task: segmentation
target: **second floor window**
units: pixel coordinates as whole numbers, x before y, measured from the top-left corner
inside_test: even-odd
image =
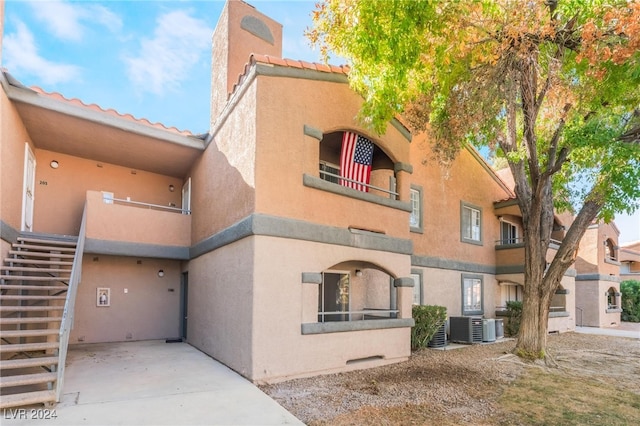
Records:
[[[410,192],[411,212],[409,221],[411,232],[423,232],[422,192],[422,188],[412,185]]]
[[[482,232],[481,227],[482,219],[480,207],[479,208],[463,203],[461,205],[461,233],[462,241],[480,244],[482,241]]]
[[[340,170],[339,166],[323,161],[321,161],[319,165],[320,169],[320,177],[324,180],[334,183],[339,184],[340,182]]]

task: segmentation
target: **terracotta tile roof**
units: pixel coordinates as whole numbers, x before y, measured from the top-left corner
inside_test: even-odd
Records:
[[[341,65],[339,66],[327,64],[282,58],[266,55],[252,53],[247,64],[246,62],[243,72],[238,77],[237,81],[234,85],[229,96],[235,92],[238,86],[240,86],[246,77],[249,70],[253,65],[258,63],[298,69],[304,69],[328,73],[348,75],[350,68],[348,65]]]
[[[122,114],[113,109],[105,109],[94,103],[90,104],[85,103],[79,99],[75,98],[67,98],[63,95],[57,92],[47,92],[41,88],[33,85],[30,89],[38,93],[51,99],[67,103],[67,104],[76,106],[90,110],[107,114],[127,120],[140,124],[180,134],[186,136],[196,136],[191,131],[185,130],[181,130],[175,127],[168,127],[161,123],[154,123],[145,118],[137,118],[130,114]]]

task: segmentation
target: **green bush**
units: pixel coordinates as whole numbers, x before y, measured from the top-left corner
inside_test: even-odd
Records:
[[[507,311],[507,323],[505,326],[505,334],[511,337],[516,337],[519,331],[522,314],[522,301],[510,301],[506,303]]]
[[[620,283],[621,294],[621,300],[622,310],[621,320],[631,322],[640,322],[640,281],[634,280],[627,280]]]
[[[440,327],[445,323],[447,315],[446,307],[431,305],[414,305],[412,311],[412,315],[415,321],[415,325],[411,331],[411,343],[412,349],[416,349],[426,347]]]

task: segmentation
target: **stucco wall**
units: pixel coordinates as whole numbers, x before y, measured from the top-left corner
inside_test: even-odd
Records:
[[[500,289],[497,281],[494,275],[433,268],[419,268],[414,266],[412,269],[422,272],[423,285],[423,301],[425,305],[437,305],[447,307],[447,316],[462,316],[462,274],[466,275],[481,276],[483,280],[483,309],[485,318],[495,318],[495,309],[500,301]]]
[[[78,291],[76,303],[74,327],[70,337],[70,343],[84,343],[174,338],[180,337],[180,262],[155,259],[140,259],[128,257],[100,256],[84,255],[82,277]],[[107,307],[96,307],[97,287],[106,287],[111,289],[111,305]],[[164,272],[164,277],[159,277],[158,272],[161,268]]]
[[[196,162],[192,170],[192,242],[195,243],[233,224],[254,211],[255,205],[255,104],[255,84],[251,84],[247,89],[209,146]]]
[[[423,210],[424,234],[411,233],[414,244],[414,254],[422,256],[433,256],[441,258],[452,259],[486,265],[496,265],[495,241],[500,237],[499,221],[493,209],[493,202],[507,198],[507,194],[495,181],[476,159],[466,150],[461,150],[456,159],[448,168],[439,165],[433,158],[430,146],[424,135],[420,135],[410,144],[414,171],[410,178],[413,184],[423,186]],[[462,242],[460,225],[461,201],[482,208],[482,245],[473,244]]]
[[[85,159],[44,150],[36,150],[35,154],[38,164],[36,170],[36,191],[34,217],[34,231],[72,235],[78,235],[87,190],[113,192],[115,198],[126,199],[165,206],[174,205],[180,208],[182,181],[176,178]],[[49,166],[52,160],[58,161],[59,166],[56,170]],[[174,192],[169,191],[169,184],[174,186]]]
[[[566,312],[568,312],[569,316],[565,316],[553,317],[551,314],[548,323],[548,331],[550,332],[561,332],[559,333],[575,330],[576,322],[576,280],[572,277],[564,276],[561,281],[561,285],[566,290],[568,290],[568,294],[565,295],[565,302]]]
[[[410,273],[410,256],[374,251],[269,237],[256,237],[254,242],[256,251],[254,285],[253,326],[254,332],[252,338],[254,351],[252,380],[260,382],[270,382],[319,373],[369,367],[376,365],[403,360],[410,355],[410,327],[389,329],[354,331],[301,335],[301,323],[306,322],[317,322],[319,284],[301,283],[302,272],[321,273],[339,264],[339,269],[350,268],[356,293],[358,288],[367,277],[357,278],[349,265],[351,261],[367,262],[378,266],[394,277],[408,277]],[[398,287],[398,302],[401,318],[411,318],[411,287]],[[346,364],[351,361],[376,356],[382,357],[364,362]],[[353,300],[352,309],[357,308],[358,300]],[[371,272],[371,278],[378,278],[379,273]]]
[[[190,261],[188,268],[189,277],[188,322],[187,338],[189,343],[248,378],[253,374],[251,361],[253,346],[253,332],[254,318],[253,314],[254,294],[253,283],[254,247],[253,238],[246,238]]]
[[[408,212],[307,187],[302,184],[303,174],[319,177],[319,141],[304,134],[304,125],[309,126],[325,134],[343,130],[353,130],[367,136],[387,154],[393,162],[402,162],[409,164],[409,141],[390,124],[385,135],[377,135],[362,127],[355,118],[362,104],[361,98],[350,90],[347,84],[309,79],[258,76],[257,102],[261,107],[257,114],[256,138],[256,211],[273,215],[294,218],[346,228],[351,227],[378,231],[389,235],[408,238]],[[400,201],[409,202],[409,187],[400,185]],[[388,187],[388,179],[382,186]]]
[[[24,177],[25,143],[30,143],[30,139],[15,108],[8,99],[4,90],[0,90],[0,160],[2,165],[0,169],[0,219],[17,230],[21,229],[23,181]],[[38,197],[38,189],[36,184],[35,196]]]
[[[607,312],[608,306],[606,292],[613,287],[619,294],[621,285],[617,282],[600,280],[580,280],[576,282],[576,307],[582,308],[576,311],[576,321],[578,325],[593,327],[608,327],[619,324],[621,315],[620,312]]]

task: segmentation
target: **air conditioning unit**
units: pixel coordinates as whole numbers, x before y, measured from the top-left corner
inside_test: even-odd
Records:
[[[473,343],[482,343],[482,317],[450,317],[450,340],[453,342],[470,344]]]
[[[440,348],[445,347],[447,343],[446,336],[446,323],[443,323],[441,326],[432,338],[427,345],[430,348]]]
[[[494,319],[482,319],[482,342],[496,342],[496,328]]]

